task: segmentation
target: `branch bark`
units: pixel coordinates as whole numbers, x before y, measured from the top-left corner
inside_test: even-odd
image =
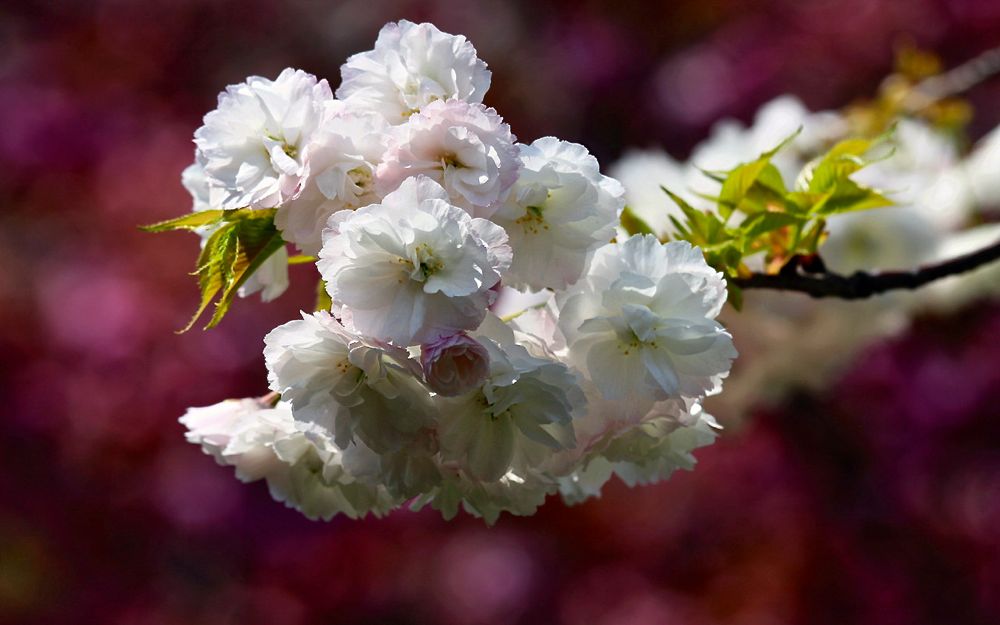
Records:
[[[992,245],[975,252],[936,264],[922,266],[912,271],[892,271],[873,273],[859,271],[847,276],[824,270],[819,262],[818,272],[808,273],[798,256],[778,274],[766,274],[754,273],[747,277],[730,279],[733,284],[744,289],[767,289],[800,292],[815,298],[832,297],[848,300],[862,299],[893,290],[914,290],[939,279],[967,272],[1000,259],[1000,240]]]

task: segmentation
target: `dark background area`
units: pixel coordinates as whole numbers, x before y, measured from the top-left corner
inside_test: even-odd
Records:
[[[1000,43],[1000,4],[994,0],[705,0],[589,2],[217,1],[130,2],[120,1],[14,2],[0,8],[0,384],[5,405],[0,421],[0,623],[218,624],[393,623],[701,624],[998,623],[1000,611],[1000,305],[982,301],[949,317],[919,319],[905,335],[874,344],[823,392],[793,394],[784,405],[763,408],[698,454],[698,468],[654,487],[629,489],[613,481],[601,499],[570,508],[553,499],[533,518],[503,517],[493,529],[465,516],[445,523],[432,512],[396,512],[387,519],[314,523],[270,500],[263,484],[244,485],[185,440],[177,418],[189,406],[263,393],[266,383],[261,351],[264,333],[312,305],[312,267],[293,267],[291,291],[272,304],[241,299],[219,329],[175,335],[197,303],[190,271],[197,249],[196,236],[142,234],[134,227],[189,210],[179,173],[193,158],[192,134],[224,85],[294,65],[339,83],[339,66],[348,54],[370,48],[382,23],[399,18],[426,20],[469,37],[494,72],[488,99],[525,142],[549,134],[584,143],[607,165],[627,147],[663,146],[680,158],[723,116],[749,119],[760,104],[781,93],[794,93],[814,109],[839,107],[871,94],[891,68],[893,46],[907,37],[954,65]],[[967,94],[975,108],[972,137],[1000,123],[1000,79]]]

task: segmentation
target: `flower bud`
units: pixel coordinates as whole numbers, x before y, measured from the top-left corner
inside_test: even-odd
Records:
[[[478,387],[485,379],[489,372],[489,356],[484,346],[464,333],[461,332],[442,337],[421,346],[421,362],[425,380],[432,390],[443,396],[456,396]]]

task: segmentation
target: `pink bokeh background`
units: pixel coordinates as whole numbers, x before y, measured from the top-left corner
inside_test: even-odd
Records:
[[[874,344],[822,393],[795,392],[784,405],[763,408],[698,454],[698,469],[657,486],[633,489],[612,482],[601,499],[570,508],[553,499],[534,518],[503,517],[493,529],[468,516],[446,523],[433,512],[398,512],[383,520],[312,522],[270,500],[263,484],[244,485],[185,440],[177,418],[186,407],[263,393],[262,336],[312,303],[313,268],[292,267],[293,288],[275,303],[241,300],[218,329],[177,335],[198,299],[190,271],[198,245],[193,235],[145,235],[134,227],[189,210],[179,173],[192,159],[191,135],[220,89],[251,74],[272,76],[289,64],[338,81],[338,67],[348,54],[368,48],[382,23],[405,17],[468,35],[495,74],[488,98],[523,141],[550,134],[585,143],[606,164],[629,146],[663,145],[680,157],[722,116],[749,119],[760,104],[781,93],[795,93],[813,108],[840,107],[872,92],[891,67],[893,44],[905,36],[956,64],[1000,42],[1000,4],[992,0],[680,0],[672,2],[408,2],[400,0],[162,2],[13,0],[0,9],[0,100],[5,121],[0,137],[0,387],[7,404],[0,421],[0,623],[216,624],[429,623],[766,625],[996,623],[1000,614],[1000,305],[982,301],[949,317],[919,319],[905,335]],[[1000,123],[1000,79],[973,89],[973,137]]]

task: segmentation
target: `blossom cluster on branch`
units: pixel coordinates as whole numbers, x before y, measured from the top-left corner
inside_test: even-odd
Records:
[[[850,176],[856,182],[878,187],[893,204],[882,208],[825,215],[825,231],[817,249],[824,271],[801,276],[821,280],[827,270],[841,274],[840,282],[849,281],[856,270],[874,274],[913,270],[929,265],[937,267],[1000,242],[1000,228],[995,212],[1000,206],[1000,128],[995,128],[974,144],[959,128],[926,114],[883,110],[902,101],[893,93],[881,104],[855,105],[843,110],[810,111],[797,97],[785,94],[763,105],[748,126],[732,118],[719,121],[706,139],[695,146],[686,160],[679,160],[660,149],[631,149],[608,172],[624,183],[628,208],[664,241],[681,236],[670,217],[683,220],[684,212],[662,192],[665,186],[690,206],[715,213],[719,185],[704,172],[724,171],[755,160],[759,155],[791,137],[770,160],[785,185],[790,189],[839,142],[889,133],[878,159]],[[1000,267],[995,263],[913,292],[898,291],[858,302],[815,301],[796,293],[749,291],[740,314],[723,315],[728,328],[737,337],[741,355],[723,395],[712,398],[708,407],[730,420],[749,413],[756,403],[781,399],[791,388],[824,388],[859,350],[876,339],[900,331],[916,313],[953,311],[981,298],[1000,296]],[[746,261],[762,284],[782,280],[777,271],[766,273],[762,254]],[[895,74],[885,82],[895,90],[904,78]],[[872,126],[873,108],[881,122]]]
[[[348,58],[338,90],[300,70],[287,69],[274,80],[255,77],[227,88],[195,134],[196,159],[182,179],[194,198],[194,212],[150,229],[189,229],[201,235],[204,246],[196,268],[202,293],[199,315],[215,302],[214,326],[237,294],[273,299],[286,288],[288,262],[314,262],[322,279],[319,309],[275,328],[263,340],[271,395],[190,409],[181,419],[191,440],[246,481],[265,479],[274,497],[312,517],[380,515],[408,503],[414,508],[429,505],[450,519],[461,508],[492,523],[500,513],[530,514],[552,493],[572,503],[596,495],[614,473],[630,484],[654,482],[694,463],[691,450],[713,442],[715,422],[700,406],[706,396],[718,393],[736,355],[731,335],[715,320],[727,299],[726,279],[687,241],[662,242],[650,234],[615,238],[625,199],[622,184],[604,175],[584,146],[549,137],[521,144],[497,112],[483,104],[492,74],[466,38],[403,20],[383,27],[373,49]],[[285,243],[299,250],[290,260]]]

